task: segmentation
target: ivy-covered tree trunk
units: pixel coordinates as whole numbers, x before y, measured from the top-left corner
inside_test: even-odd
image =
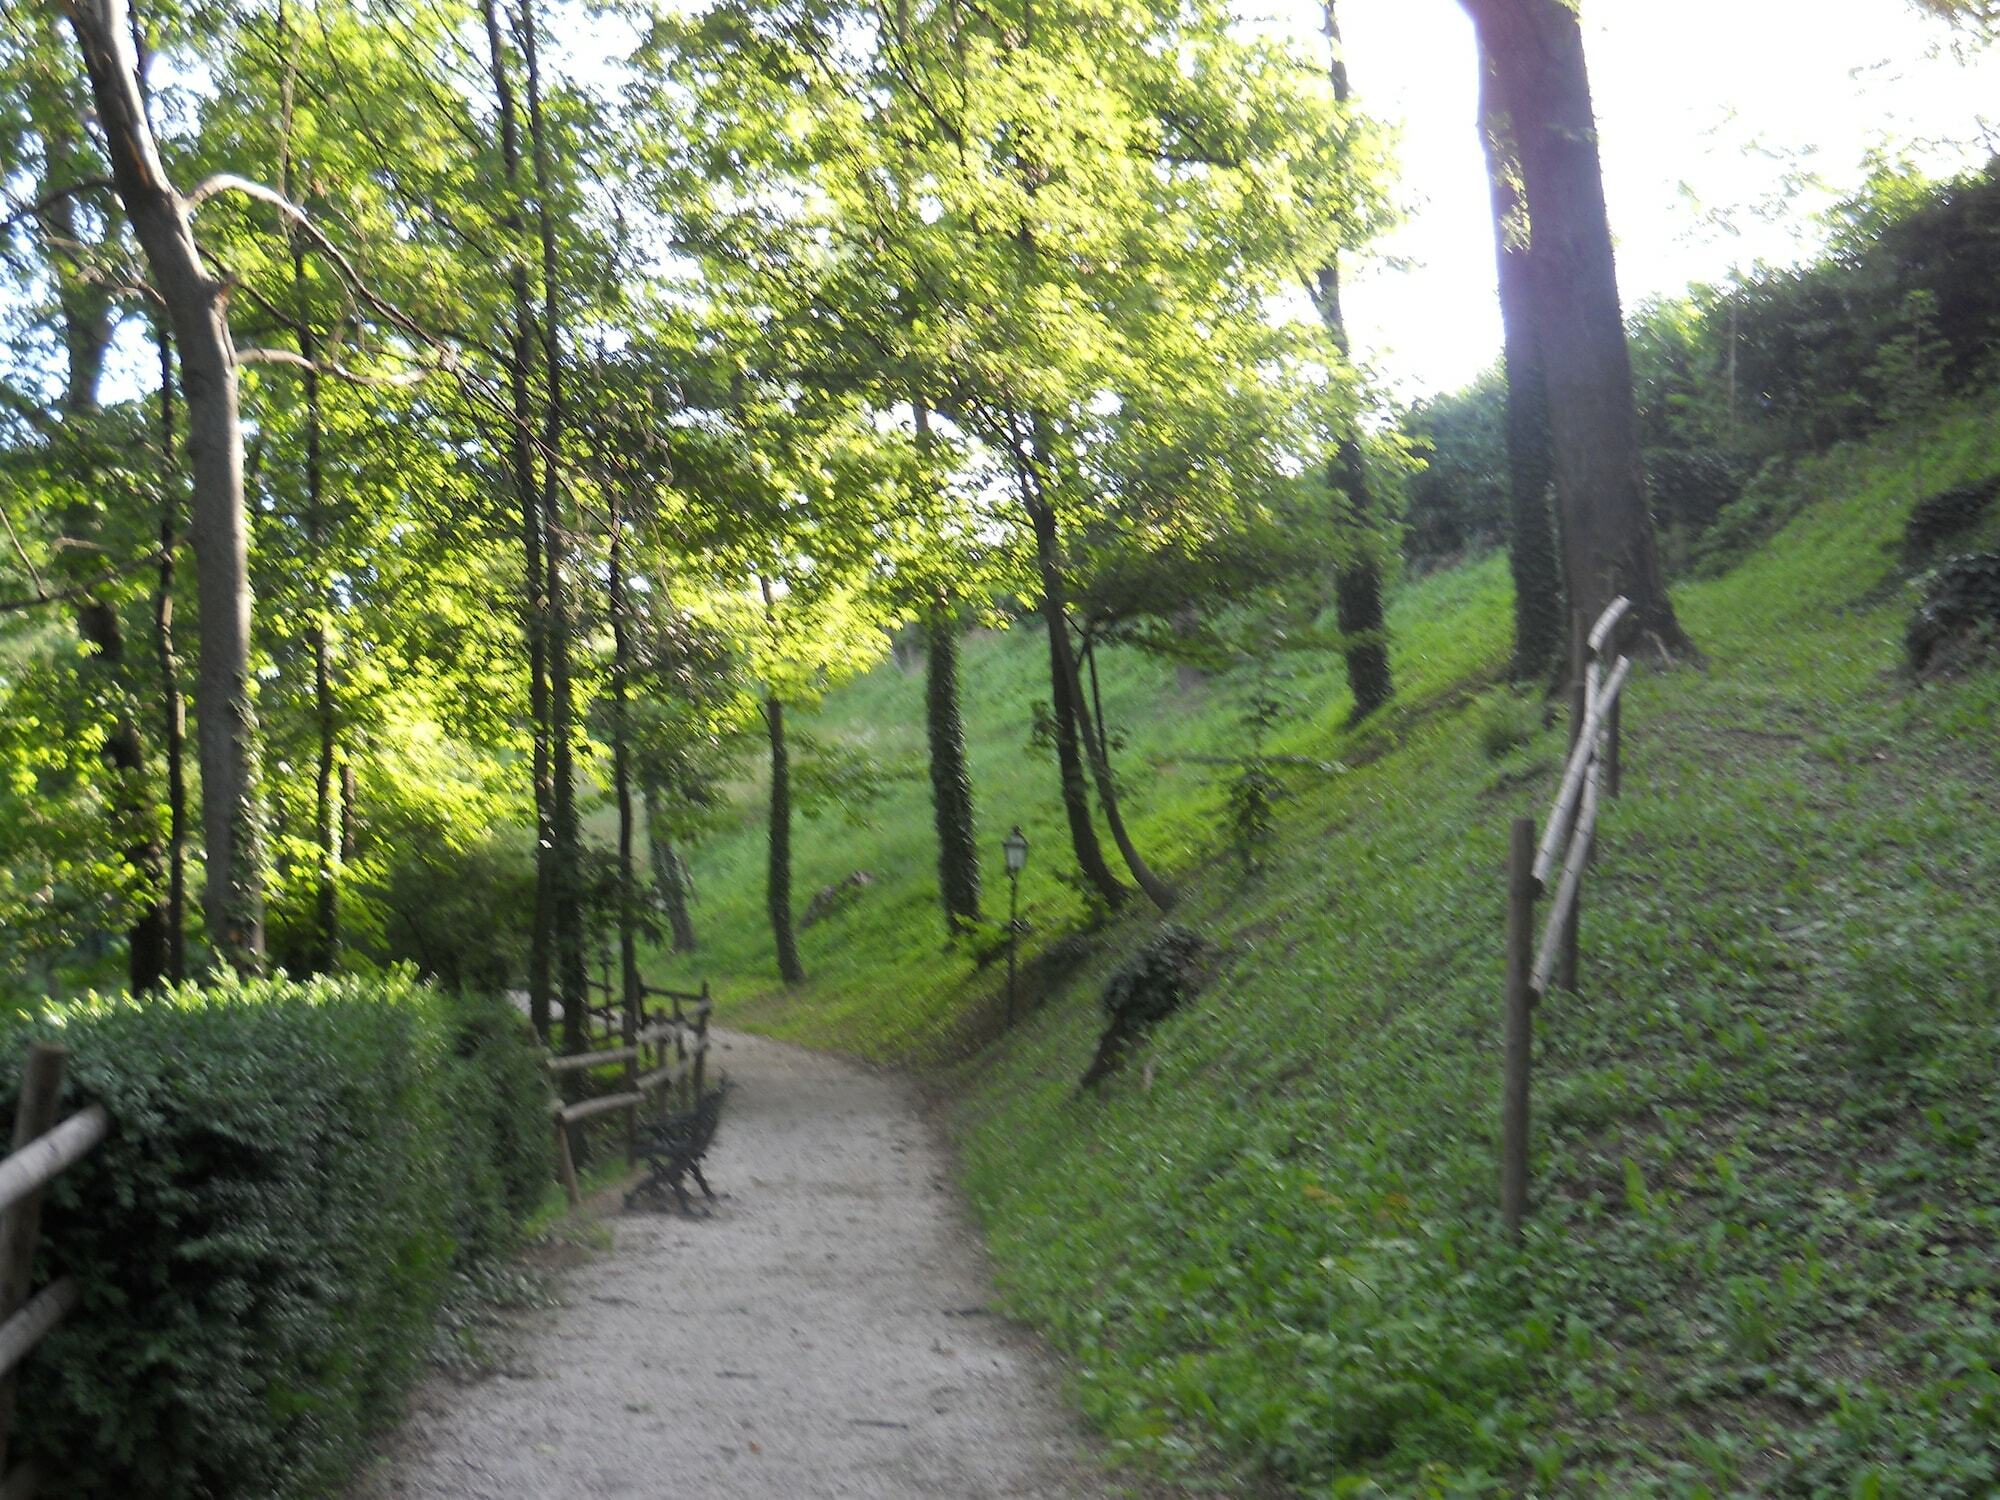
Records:
[[[675,953],[690,953],[696,950],[697,940],[691,917],[691,889],[686,865],[668,832],[660,793],[653,785],[642,785],[642,798],[646,819],[650,862],[657,898],[668,920],[672,949]]]
[[[583,1013],[589,994],[582,896],[581,841],[575,802],[574,719],[567,578],[567,534],[560,462],[566,423],[562,377],[560,272],[552,197],[553,171],[541,88],[534,0],[521,0],[519,14],[541,256],[543,307],[540,327],[544,381],[541,482],[543,558],[546,572],[546,639],[549,685],[549,733],[552,788],[551,820],[554,851],[553,914],[557,983],[563,999],[565,1051],[580,1050],[583,1044]]]
[[[1075,859],[1086,881],[1110,907],[1118,908],[1129,894],[1107,865],[1093,824],[1079,738],[1080,706],[1077,700],[1077,673],[1069,636],[1065,586],[1056,516],[1053,507],[1030,486],[1024,486],[1024,497],[1036,541],[1036,557],[1041,589],[1041,610],[1048,639],[1052,703],[1062,796]]]
[[[1381,562],[1376,532],[1380,516],[1357,427],[1350,423],[1339,439],[1329,473],[1329,485],[1345,497],[1344,536],[1346,548],[1335,578],[1336,615],[1355,720],[1369,715],[1388,701],[1393,691],[1383,600]],[[1337,258],[1330,254],[1313,278],[1313,300],[1330,338],[1344,359],[1351,354],[1341,298],[1340,270]],[[1349,85],[1334,0],[1324,0],[1324,24],[1329,43],[1331,81],[1336,100],[1344,108],[1349,100]]]
[[[926,694],[929,763],[937,837],[940,891],[947,930],[954,933],[980,917],[980,875],[974,827],[974,810],[959,699],[957,626],[953,613],[941,603],[928,610],[925,621],[927,637]]]
[[[785,984],[798,984],[806,977],[798,955],[791,899],[791,793],[782,701],[771,695],[764,704],[770,752],[770,797],[768,835],[767,909],[772,927],[778,971]]]
[[[541,501],[533,449],[533,411],[530,387],[533,313],[525,251],[522,168],[517,109],[496,0],[483,0],[482,8],[505,182],[505,210],[500,218],[507,238],[511,321],[507,336],[510,477],[520,520],[523,555],[523,628],[529,667],[529,702],[532,740],[531,777],[535,826],[535,899],[530,936],[528,984],[530,1024],[546,1044],[551,1032],[556,874],[547,646],[549,633],[547,579],[543,558]]]
[[[1543,373],[1535,341],[1529,221],[1519,193],[1520,168],[1508,116],[1497,100],[1492,61],[1482,53],[1480,110],[1497,250],[1498,291],[1503,324],[1505,389],[1505,435],[1509,500],[1507,549],[1514,586],[1514,651],[1512,669],[1516,681],[1546,681],[1563,660],[1566,630],[1563,590],[1551,502],[1554,474]]]
[[[1627,341],[1622,316],[1582,35],[1573,0],[1464,0],[1491,65],[1495,101],[1510,123],[1530,226],[1534,320],[1553,443],[1565,584],[1572,622],[1589,622],[1619,593],[1631,599],[1637,636],[1663,655],[1693,652],[1668,597],[1647,502]]]

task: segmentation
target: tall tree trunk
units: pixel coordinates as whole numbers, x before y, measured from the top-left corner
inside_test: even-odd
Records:
[[[1342,559],[1335,578],[1336,619],[1343,638],[1343,653],[1356,721],[1387,703],[1393,692],[1382,592],[1382,580],[1378,538],[1379,508],[1369,475],[1357,424],[1350,424],[1340,437],[1329,475],[1330,486],[1345,495],[1346,513],[1342,527],[1347,555]],[[1331,253],[1313,277],[1313,301],[1329,336],[1344,360],[1351,357],[1351,349],[1342,306],[1339,259]],[[1344,108],[1349,102],[1350,90],[1334,0],[1324,0],[1324,25],[1330,48],[1330,74],[1336,102]]]
[[[186,979],[186,887],[187,807],[185,760],[185,705],[174,638],[174,595],[178,542],[173,360],[170,330],[163,321],[156,325],[160,368],[161,483],[160,554],[153,603],[154,640],[163,714],[163,748],[167,785],[168,839],[165,855],[167,882],[163,920],[166,932],[166,977],[176,984]]]
[[[975,834],[974,806],[959,698],[957,619],[941,593],[925,611],[926,651],[926,728],[938,855],[939,887],[947,932],[955,934],[980,916],[980,873]],[[912,394],[912,407],[917,447],[926,483],[932,444],[929,407],[921,394]]]
[[[331,973],[338,951],[338,876],[339,862],[336,797],[338,723],[327,622],[334,605],[325,582],[326,513],[324,491],[323,430],[316,334],[302,296],[305,283],[303,252],[294,246],[294,286],[300,293],[297,334],[301,356],[307,361],[303,382],[306,407],[305,477],[306,481],[305,527],[310,557],[311,591],[306,635],[314,672],[314,718],[317,741],[314,787],[315,897],[312,935],[304,956],[309,973]]]
[[[1518,153],[1529,221],[1537,348],[1543,369],[1554,450],[1566,588],[1573,620],[1590,621],[1620,592],[1632,599],[1638,636],[1662,654],[1692,652],[1666,591],[1648,510],[1630,369],[1581,30],[1571,0],[1464,0],[1491,63],[1496,102],[1505,112]]]
[[[549,733],[552,787],[551,818],[554,850],[553,913],[557,983],[563,999],[565,1051],[579,1050],[583,1044],[583,1010],[588,998],[579,828],[575,802],[574,720],[567,585],[567,538],[560,457],[565,432],[560,317],[560,276],[552,204],[552,164],[542,97],[534,0],[521,0],[519,13],[541,258],[543,300],[541,334],[545,396],[543,412],[541,493],[543,554],[546,574],[546,640],[549,686]]]
[[[1092,713],[1085,707],[1079,682],[1075,698],[1081,732],[1108,827],[1128,869],[1149,899],[1163,912],[1171,910],[1177,898],[1174,888],[1155,873],[1139,853],[1124,824],[1110,762],[1100,699],[1097,705],[1094,727]],[[1097,689],[1093,641],[1089,647],[1093,697]]]
[[[1505,417],[1509,501],[1508,540],[1510,569],[1514,584],[1514,678],[1521,681],[1546,680],[1563,660],[1566,632],[1564,597],[1551,504],[1554,473],[1544,378],[1535,338],[1529,221],[1519,193],[1520,167],[1508,117],[1498,102],[1492,63],[1482,52],[1480,114],[1496,241],[1498,288],[1504,335]]]
[[[1079,738],[1080,712],[1075,661],[1071,648],[1057,518],[1053,506],[1024,479],[1024,498],[1036,541],[1036,557],[1041,589],[1041,610],[1048,638],[1052,700],[1062,795],[1075,858],[1084,877],[1104,901],[1114,909],[1122,905],[1128,892],[1112,873],[1104,857],[1092,819]]]
[[[509,449],[511,479],[520,516],[524,563],[523,615],[529,670],[532,752],[531,769],[536,835],[536,892],[530,943],[528,983],[531,1025],[546,1044],[550,1036],[557,856],[554,825],[554,786],[550,741],[550,700],[547,659],[549,630],[547,576],[543,558],[542,502],[537,484],[530,385],[533,317],[521,208],[523,186],[517,110],[496,0],[482,0],[506,187],[506,208],[502,220],[509,247],[508,277],[513,319],[508,331]]]
[[[980,874],[974,824],[974,809],[959,700],[957,623],[952,611],[940,601],[926,611],[926,723],[941,897],[947,930],[954,934],[980,917]]]
[[[625,589],[623,516],[616,481],[607,491],[611,507],[608,548],[608,603],[613,639],[613,658],[611,675],[613,774],[618,823],[617,844],[618,878],[617,922],[622,994],[630,1031],[635,1030],[644,997],[637,959],[638,889],[634,856],[635,816],[633,803],[627,703],[630,659]]]
[[[167,178],[143,107],[125,0],[64,0],[63,6],[84,58],[116,190],[174,328],[188,413],[200,653],[196,695],[207,881],[205,904],[209,942],[217,955],[242,971],[260,970],[264,951],[262,819],[258,785],[258,734],[249,676],[251,609],[237,367],[226,315],[226,284],[207,273],[194,238],[184,202]]]
[[[806,976],[798,955],[791,897],[791,789],[782,702],[774,692],[769,692],[764,707],[770,754],[770,795],[768,833],[767,906],[780,976],[786,984],[802,983]],[[773,596],[768,577],[758,576],[767,624],[772,620]]]
[[[690,884],[685,864],[667,830],[659,791],[649,783],[642,786],[642,798],[646,817],[650,863],[657,897],[668,919],[673,953],[690,953],[696,950],[697,942],[690,911]]]

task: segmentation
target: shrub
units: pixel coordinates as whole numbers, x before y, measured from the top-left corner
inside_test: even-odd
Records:
[[[1907,627],[1905,644],[1909,665],[1919,675],[1956,664],[1979,642],[2000,635],[2000,554],[1988,553],[1954,557],[1921,580],[1922,601]]]
[[[12,1072],[32,1036],[59,1038],[71,1051],[66,1101],[99,1100],[115,1121],[111,1137],[51,1190],[38,1272],[76,1276],[83,1304],[38,1352],[22,1388],[21,1442],[74,1496],[283,1497],[325,1493],[345,1475],[379,1424],[392,1418],[429,1345],[432,1322],[455,1268],[505,1249],[547,1180],[546,1085],[524,1028],[498,999],[448,996],[400,972],[370,980],[220,982],[143,1001],[90,999],[21,1019],[4,1039]]]
[[[1108,980],[1100,998],[1107,1022],[1092,1062],[1079,1086],[1092,1088],[1117,1067],[1128,1047],[1141,1033],[1175,1011],[1197,986],[1198,970],[1209,947],[1199,935],[1182,925],[1166,923]]]
[[[1519,747],[1532,743],[1539,729],[1539,710],[1537,705],[1525,696],[1504,690],[1492,694],[1480,708],[1476,721],[1481,749],[1487,760],[1500,760]]]
[[[1931,555],[1935,549],[1966,534],[1987,514],[2000,490],[2000,475],[1977,482],[1934,493],[1919,501],[1913,509],[1905,526],[1904,553],[1906,562],[1916,563]]]

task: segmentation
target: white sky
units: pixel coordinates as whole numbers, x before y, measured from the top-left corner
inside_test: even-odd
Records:
[[[1796,261],[1815,236],[1811,214],[1863,180],[1870,150],[1908,151],[1934,173],[1983,162],[2000,143],[2000,123],[1988,129],[1982,110],[2000,121],[2000,47],[1954,57],[1949,29],[1916,15],[1905,0],[1584,0],[1583,18],[1625,306],[1764,260]],[[1500,339],[1484,170],[1475,127],[1477,77],[1471,27],[1457,0],[1338,0],[1356,102],[1401,127],[1401,191],[1412,212],[1369,267],[1358,267],[1347,309],[1357,350],[1400,395],[1459,386],[1492,362]],[[1318,0],[1242,0],[1243,13],[1317,40],[1322,22]],[[1828,186],[1802,195],[1773,223],[1756,215],[1801,170],[1816,173]]]

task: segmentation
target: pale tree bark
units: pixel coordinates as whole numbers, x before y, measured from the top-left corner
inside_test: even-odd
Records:
[[[227,287],[207,270],[193,235],[186,203],[166,176],[143,105],[125,0],[62,0],[85,63],[115,187],[172,325],[179,354],[188,425],[187,446],[192,471],[191,534],[195,555],[200,652],[196,691],[206,870],[205,910],[209,943],[218,957],[244,972],[261,969],[264,955],[262,816],[258,783],[258,734],[249,674],[251,611],[237,365],[227,318]]]
[[[667,828],[662,793],[650,782],[642,784],[642,799],[646,820],[650,865],[658,900],[668,919],[673,953],[688,953],[696,950],[697,940],[690,909],[692,895],[687,867]]]
[[[1621,592],[1633,601],[1637,638],[1664,655],[1692,652],[1668,596],[1652,530],[1640,453],[1635,404],[1582,37],[1574,5],[1563,0],[1464,0],[1491,63],[1495,102],[1511,124],[1529,222],[1536,337],[1544,375],[1554,453],[1565,580],[1572,621],[1590,621]]]

